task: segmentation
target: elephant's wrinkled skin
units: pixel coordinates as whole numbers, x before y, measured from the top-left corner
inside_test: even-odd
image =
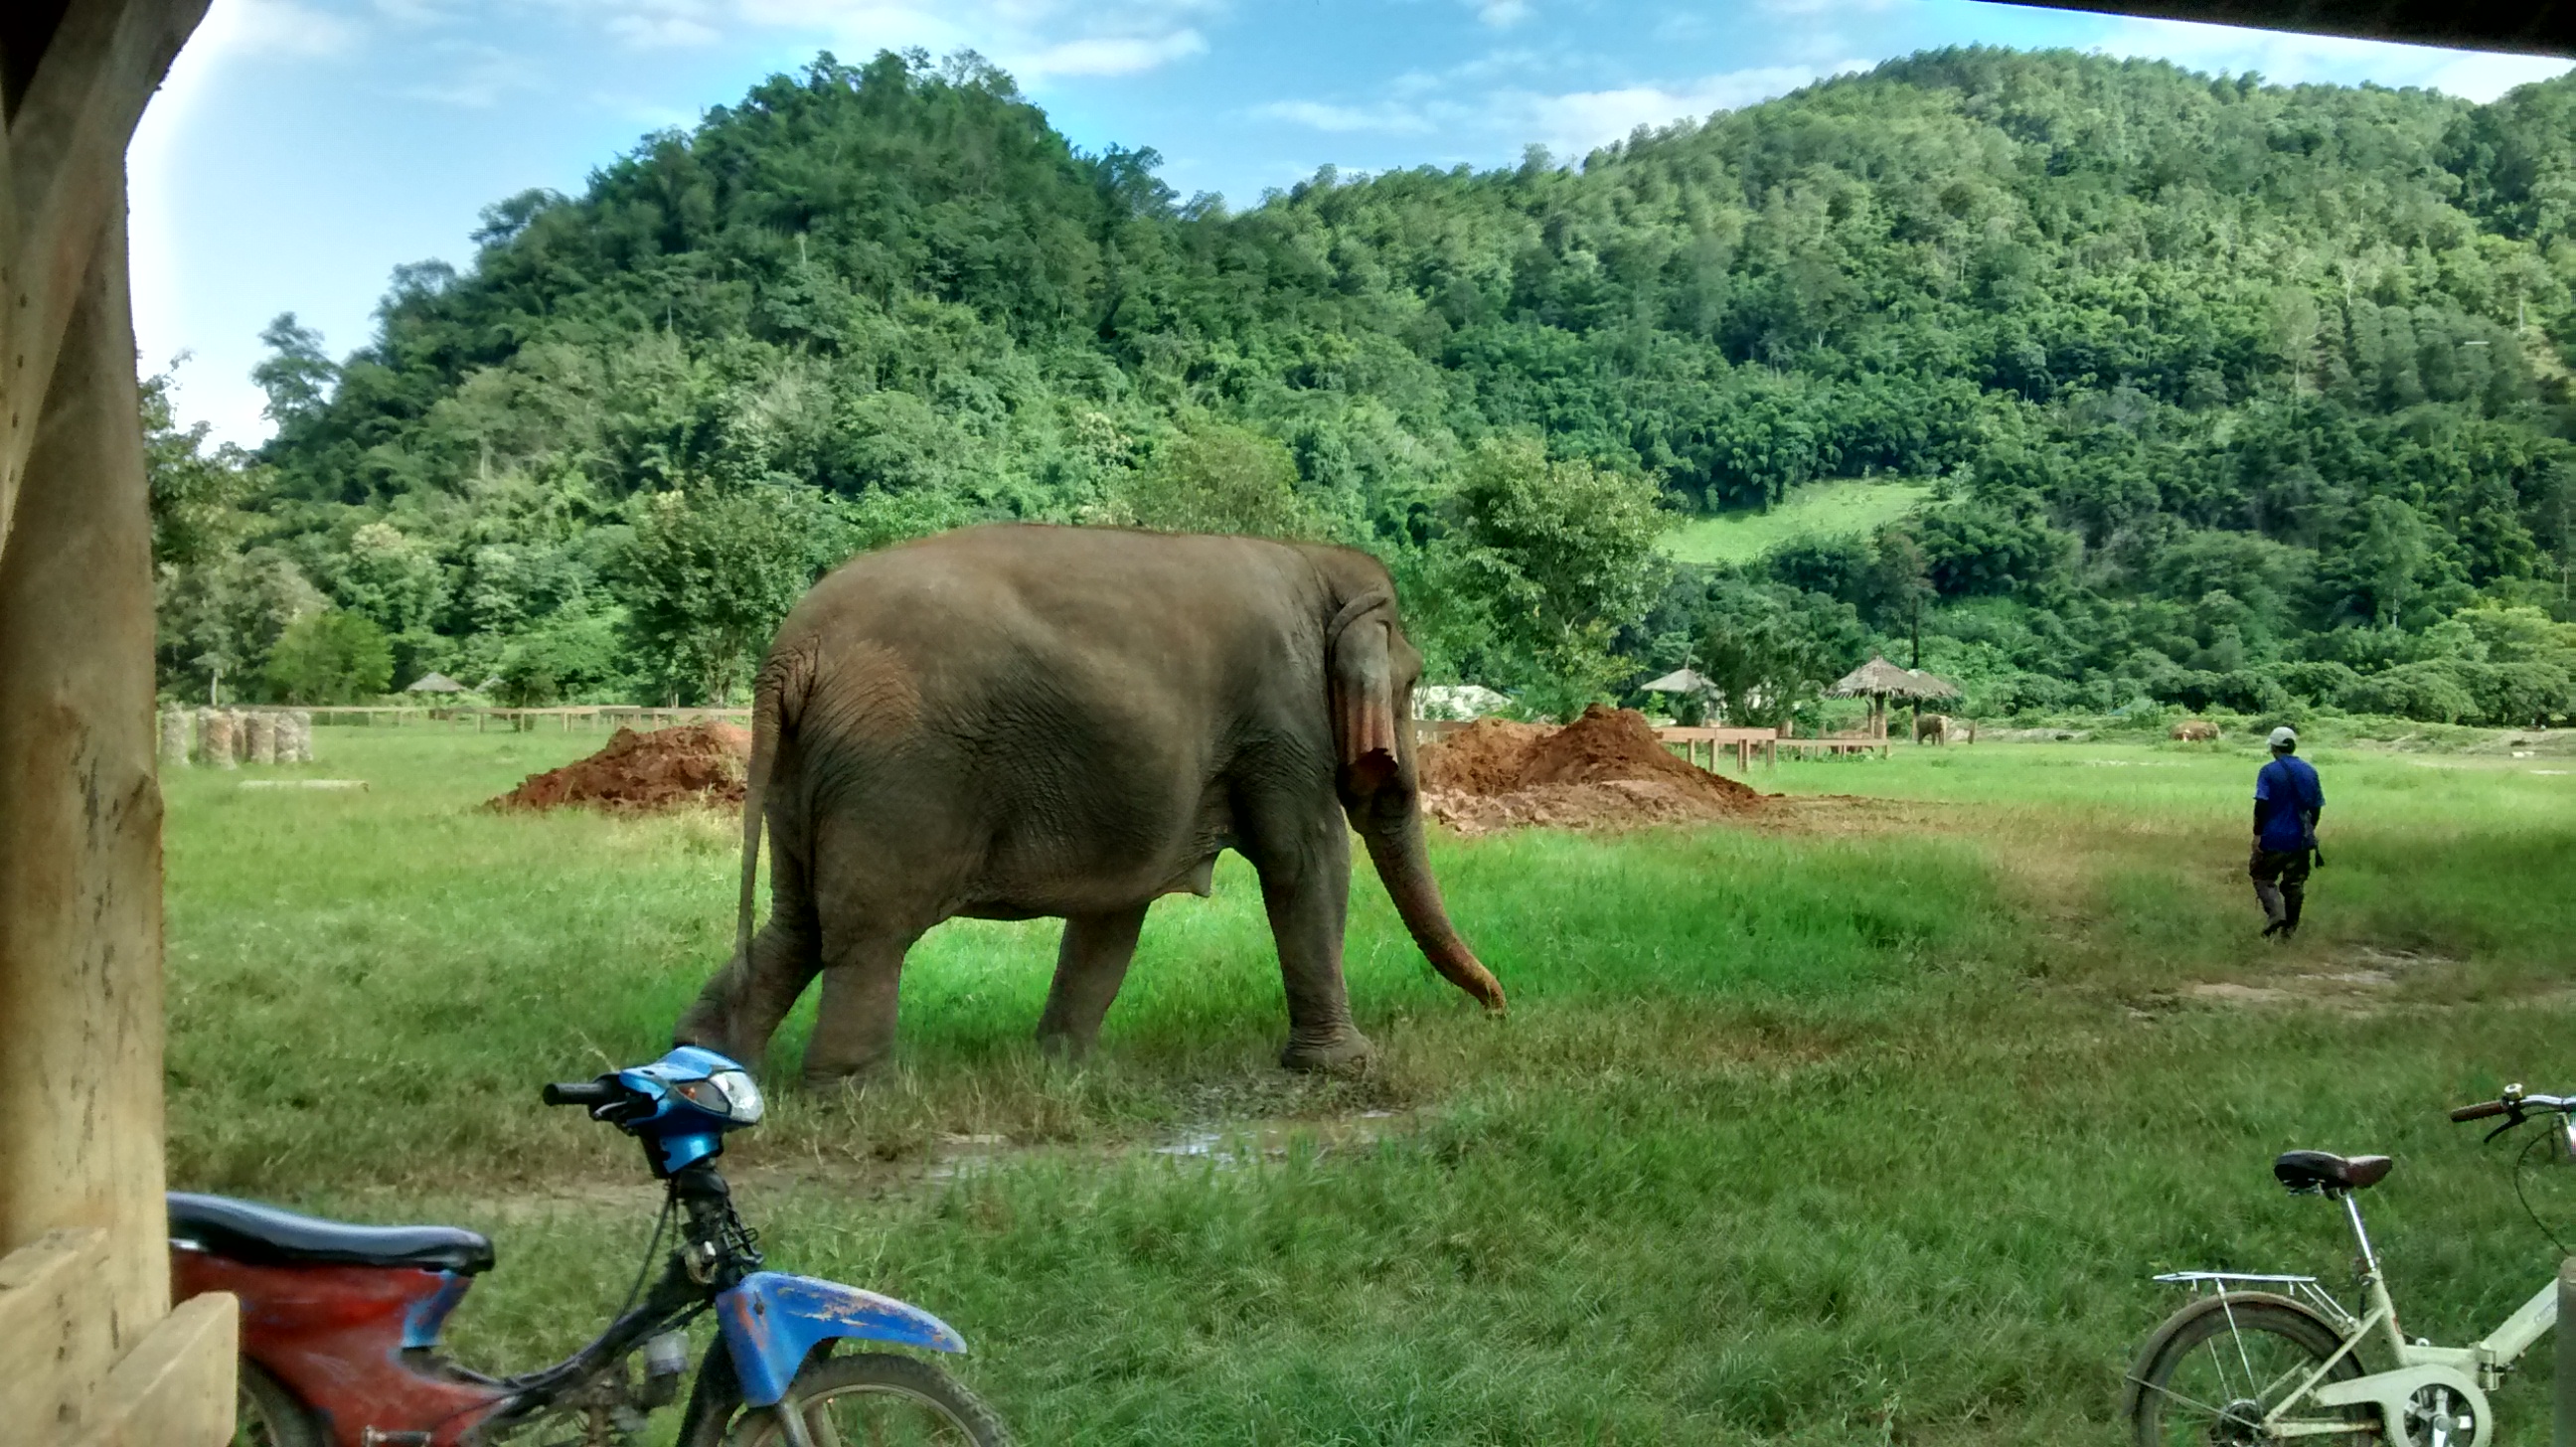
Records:
[[[1148,904],[1166,892],[1206,892],[1217,852],[1233,847],[1256,866],[1280,959],[1292,1028],[1282,1064],[1319,1069],[1363,1058],[1370,1048],[1350,1018],[1342,970],[1351,824],[1360,834],[1417,944],[1444,976],[1496,1011],[1503,992],[1450,927],[1425,856],[1409,713],[1421,659],[1401,633],[1385,568],[1359,551],[1238,538],[1006,524],[965,530],[857,558],[818,584],[786,619],[757,679],[737,952],[681,1018],[676,1036],[757,1063],[784,1014],[818,972],[825,983],[805,1068],[809,1082],[862,1072],[888,1058],[896,1038],[897,982],[907,947],[945,918],[1065,918],[1057,969],[1037,1034],[1047,1046],[1079,1052],[1091,1045],[1128,966]],[[773,845],[773,912],[755,937],[751,932],[757,848],[764,815]]]

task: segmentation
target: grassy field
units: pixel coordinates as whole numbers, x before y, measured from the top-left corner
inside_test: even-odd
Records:
[[[1809,483],[1794,489],[1786,499],[1766,510],[1734,511],[1693,519],[1663,536],[1664,551],[1683,561],[1699,563],[1746,563],[1779,545],[1798,537],[1835,537],[1867,533],[1921,505],[1932,495],[1930,486],[1892,481],[1840,479]]]
[[[2509,1080],[2576,1088],[2568,946],[2576,921],[2576,781],[2545,760],[2326,750],[2327,854],[2301,941],[2269,948],[2242,876],[2253,754],[2235,745],[1981,745],[1757,772],[1756,783],[1809,797],[1760,824],[1602,838],[1533,833],[1435,844],[1456,920],[1514,995],[1508,1020],[1482,1019],[1423,966],[1363,865],[1349,940],[1352,996],[1384,1059],[1365,1079],[1291,1078],[1270,1063],[1286,1024],[1251,874],[1229,859],[1212,898],[1160,902],[1095,1062],[1050,1069],[1028,1043],[1053,957],[1052,926],[951,923],[924,941],[906,974],[903,1068],[860,1092],[786,1096],[726,1159],[775,1264],[894,1291],[947,1317],[977,1346],[963,1370],[1031,1442],[1359,1444],[1644,1443],[2107,1443],[2129,1353],[2176,1299],[2144,1278],[2184,1265],[2309,1270],[2340,1283],[2349,1251],[2329,1207],[2272,1188],[2268,1158],[2289,1146],[2395,1152],[2399,1171],[2366,1202],[2412,1334],[2478,1336],[2548,1275],[2556,1254],[2514,1204],[2507,1158],[2440,1114]],[[732,820],[493,816],[475,807],[520,777],[596,747],[598,736],[327,729],[314,772],[368,781],[365,793],[241,789],[260,770],[167,779],[173,1180],[369,1219],[448,1219],[492,1232],[503,1260],[455,1319],[461,1355],[514,1369],[583,1340],[630,1282],[656,1199],[628,1142],[535,1102],[535,1085],[649,1057],[730,939]],[[2511,1443],[2545,1440],[2547,1349],[2498,1398]],[[2533,1201],[2564,1232],[2576,1214],[2576,1170],[2537,1180]],[[803,1016],[771,1065],[790,1080]]]

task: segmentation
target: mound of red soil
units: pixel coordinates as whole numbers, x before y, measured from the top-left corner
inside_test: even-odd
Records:
[[[1521,768],[1532,747],[1552,731],[1545,726],[1484,717],[1446,734],[1422,750],[1418,768],[1421,785],[1428,789],[1491,795],[1522,788]]]
[[[734,725],[711,723],[668,728],[642,734],[620,727],[599,753],[554,770],[529,776],[513,791],[490,801],[488,808],[537,810],[584,805],[620,812],[648,812],[693,805],[712,806],[741,803],[752,739],[748,730]]]
[[[1596,706],[1562,729],[1484,719],[1424,749],[1420,765],[1425,813],[1465,833],[1520,826],[1613,828],[1714,819],[1758,807],[1768,797],[1735,780],[1703,770],[1667,751],[1640,713]]]

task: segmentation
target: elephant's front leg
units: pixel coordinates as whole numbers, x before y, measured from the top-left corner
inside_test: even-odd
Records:
[[[1106,1013],[1120,988],[1134,952],[1148,906],[1139,905],[1130,910],[1066,918],[1055,975],[1036,1036],[1046,1053],[1078,1057],[1088,1053],[1096,1041]]]
[[[1330,1070],[1362,1063],[1373,1053],[1371,1044],[1352,1022],[1343,973],[1343,946],[1349,882],[1348,839],[1337,816],[1322,839],[1293,857],[1256,863],[1261,875],[1265,906],[1278,949],[1291,1023],[1290,1038],[1281,1055],[1282,1066],[1298,1070]]]

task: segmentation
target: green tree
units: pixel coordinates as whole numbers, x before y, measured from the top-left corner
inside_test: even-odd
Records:
[[[1276,440],[1244,428],[1201,419],[1165,442],[1146,466],[1132,475],[1120,497],[1138,524],[1161,531],[1242,534],[1279,537],[1309,536],[1316,530],[1316,520],[1297,494],[1297,467],[1287,448]]]
[[[642,495],[631,510],[634,534],[615,565],[615,578],[640,655],[667,692],[722,705],[747,683],[758,653],[825,563],[838,558],[837,529],[811,498],[774,487],[727,492],[678,490]]]
[[[1614,629],[1639,615],[1661,586],[1670,566],[1653,545],[1669,521],[1651,481],[1579,460],[1551,460],[1539,439],[1525,434],[1487,439],[1472,449],[1459,467],[1455,488],[1470,575],[1481,575],[1506,647],[1526,665],[1524,686],[1546,711],[1566,718],[1605,694],[1609,683],[1630,669],[1609,647]]]
[[[383,693],[391,683],[392,653],[383,631],[363,615],[341,609],[325,609],[301,615],[286,626],[269,651],[265,672],[272,694],[286,702],[308,704],[340,704]]]
[[[254,366],[251,377],[269,398],[264,414],[283,427],[309,418],[322,408],[339,373],[321,347],[321,333],[299,324],[293,311],[279,314],[259,335],[271,353]]]

